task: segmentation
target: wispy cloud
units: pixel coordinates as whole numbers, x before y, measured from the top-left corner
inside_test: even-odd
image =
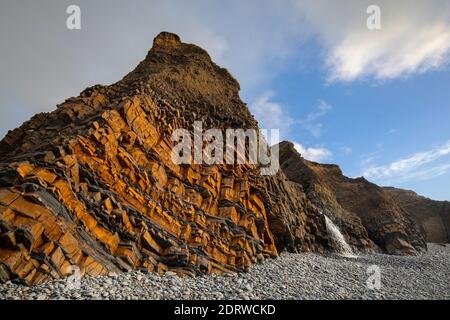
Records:
[[[320,146],[316,147],[306,147],[299,143],[295,142],[294,141],[294,146],[297,151],[306,159],[311,161],[320,162],[331,158],[333,153],[329,150],[325,148]]]
[[[267,91],[256,99],[250,106],[250,110],[254,113],[257,120],[259,121],[260,127],[268,129],[280,129],[280,140],[283,140],[287,138],[293,125],[297,125],[299,124],[308,130],[310,130],[313,135],[317,136],[319,135],[322,124],[316,121],[327,113],[333,108],[323,100],[319,99],[317,108],[312,112],[308,114],[304,120],[297,120],[291,117],[286,110],[286,106],[274,100],[275,95],[273,91]],[[323,146],[307,147],[294,141],[294,145],[296,149],[305,159],[313,161],[320,162],[332,158],[332,152],[324,147]],[[345,151],[351,153],[351,149],[349,148]]]
[[[320,136],[322,131],[323,125],[318,120],[329,112],[332,108],[332,106],[320,98],[317,105],[313,111],[307,114],[305,118],[301,120],[295,119],[288,114],[286,106],[274,100],[275,94],[272,90],[268,90],[258,97],[254,102],[249,105],[250,109],[255,116],[262,128],[271,129],[279,129],[281,138],[286,138],[291,130],[293,125],[298,125],[312,134],[316,138]]]
[[[332,108],[332,106],[323,100],[319,98],[317,107],[314,111],[308,114],[305,119],[299,121],[300,125],[311,133],[316,138],[320,136],[322,132],[323,124],[317,121],[322,117],[328,113]]]
[[[408,180],[426,180],[434,178],[443,175],[447,174],[450,170],[450,163],[444,163],[446,164],[442,164],[434,166],[430,168],[426,168],[412,173],[408,176]]]
[[[386,134],[389,135],[395,134],[399,132],[399,130],[394,128],[393,128],[389,130],[388,130]]]
[[[280,129],[280,139],[286,138],[290,130],[291,126],[295,123],[294,119],[290,117],[286,111],[286,106],[277,102],[273,99],[275,95],[273,91],[266,91],[260,96],[252,103],[250,105],[250,109],[255,116],[258,121],[261,128],[270,129]]]
[[[318,106],[316,111],[309,113],[305,120],[305,122],[312,122],[321,117],[330,111],[333,108],[328,103],[321,99],[319,99],[318,102]]]
[[[344,155],[348,155],[352,154],[353,150],[351,147],[344,146],[340,148],[340,149]]]
[[[431,178],[445,174],[450,170],[450,164],[434,163],[439,159],[450,154],[450,140],[446,143],[426,151],[416,153],[404,158],[395,161],[389,164],[377,166],[371,165],[362,172],[364,177],[377,181],[386,181],[403,182],[418,179],[422,180]]]

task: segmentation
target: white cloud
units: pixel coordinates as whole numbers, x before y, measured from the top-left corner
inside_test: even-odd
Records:
[[[375,180],[376,181],[391,181],[402,182],[417,179],[429,179],[446,173],[450,170],[450,166],[447,164],[435,164],[430,166],[426,166],[433,163],[443,157],[450,154],[450,140],[446,143],[426,151],[413,154],[405,158],[397,160],[387,165],[375,166],[370,166],[364,170],[363,174],[366,178]]]
[[[323,147],[306,147],[299,143],[295,142],[294,141],[294,146],[297,151],[306,159],[311,161],[320,162],[331,158],[332,156],[332,152],[327,149]]]
[[[325,66],[328,71],[328,81],[353,81],[360,78],[371,77],[380,80],[391,79],[416,73],[420,73],[446,66],[449,60],[450,44],[450,2],[439,0],[424,1],[420,0],[377,0],[376,4],[381,8],[381,30],[369,30],[366,25],[367,14],[365,9],[374,1],[362,0],[332,1],[322,0],[314,1],[296,1],[297,5],[304,14],[308,23],[312,29],[320,38],[325,51]]]

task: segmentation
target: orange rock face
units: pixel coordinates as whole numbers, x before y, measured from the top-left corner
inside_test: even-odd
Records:
[[[182,43],[176,35],[164,32],[154,39],[153,46],[143,61],[121,80],[110,86],[97,85],[83,91],[79,96],[68,99],[53,112],[38,114],[18,128],[8,133],[0,143],[0,282],[12,280],[33,284],[64,277],[78,271],[93,276],[142,268],[162,274],[171,269],[182,276],[247,270],[249,266],[268,257],[276,257],[282,250],[324,252],[333,249],[321,211],[327,208],[334,213],[329,217],[341,220],[344,234],[352,247],[362,251],[371,250],[377,245],[391,252],[420,249],[424,243],[402,211],[385,199],[378,187],[365,181],[347,179],[332,167],[306,162],[288,146],[281,154],[282,169],[272,176],[262,176],[259,166],[248,161],[241,164],[177,164],[172,161],[172,151],[176,142],[171,139],[175,129],[187,129],[191,138],[195,139],[194,123],[201,120],[204,130],[217,129],[223,133],[228,129],[258,129],[258,124],[239,97],[239,84],[226,70],[214,64],[205,50],[194,45]],[[232,154],[243,155],[237,145]],[[379,205],[387,209],[379,214]]]
[[[171,159],[172,143],[171,134],[175,128],[191,128],[193,120],[202,119],[211,127],[256,127],[256,123],[238,97],[239,85],[226,71],[213,64],[206,52],[195,46],[181,43],[174,35],[164,33],[155,39],[154,46],[145,60],[121,81],[109,87],[95,86],[84,91],[79,97],[69,99],[49,114],[40,114],[8,134],[0,143],[0,280],[19,279],[32,284],[69,275],[76,265],[82,274],[99,275],[142,267],[162,274],[169,269],[181,274],[219,273],[244,270],[260,259],[277,256],[276,245],[269,227],[263,194],[264,186],[256,166],[247,163],[240,165],[176,165]],[[206,114],[221,114],[223,120]]]
[[[2,225],[2,246],[0,261],[3,265],[3,273],[22,278],[31,283],[38,283],[51,276],[56,278],[67,275],[70,265],[78,265],[85,274],[98,275],[112,271],[142,267],[163,273],[168,269],[175,269],[182,273],[241,271],[265,256],[275,256],[277,253],[271,233],[268,229],[265,207],[260,196],[254,192],[254,169],[247,165],[228,167],[222,165],[181,167],[170,161],[172,142],[159,136],[155,121],[156,104],[151,97],[143,95],[123,102],[114,108],[104,107],[82,134],[67,138],[66,144],[57,151],[47,150],[41,159],[14,161],[4,165],[2,171],[10,176],[12,187],[0,189],[0,214]]]

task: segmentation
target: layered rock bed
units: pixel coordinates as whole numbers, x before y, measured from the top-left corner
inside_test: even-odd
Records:
[[[56,280],[37,286],[24,286],[9,282],[0,286],[0,299],[183,299],[450,299],[450,246],[429,244],[428,253],[418,256],[395,256],[380,254],[365,255],[349,258],[333,255],[321,255],[313,253],[283,253],[279,258],[265,261],[256,265],[247,273],[228,274],[224,276],[210,275],[195,277],[179,277],[170,271],[163,276],[138,270],[118,275],[114,274],[96,277],[82,277],[80,286],[67,286],[67,280]],[[373,273],[368,271],[369,266],[377,265],[381,270],[380,289],[367,287],[367,280]]]

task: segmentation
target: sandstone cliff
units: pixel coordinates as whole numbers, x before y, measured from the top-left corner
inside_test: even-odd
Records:
[[[275,257],[280,250],[305,250],[324,251],[329,249],[329,241],[320,212],[308,201],[299,184],[288,181],[282,172],[272,176],[262,177],[256,165],[246,163],[238,165],[176,165],[170,158],[174,143],[171,139],[172,131],[180,127],[192,130],[194,120],[201,120],[205,128],[257,128],[257,123],[239,96],[239,84],[227,71],[213,63],[206,51],[194,45],[182,43],[176,35],[164,32],[154,39],[153,46],[143,61],[120,81],[110,86],[97,85],[83,91],[79,96],[68,99],[53,112],[38,114],[18,128],[9,132],[0,143],[0,280],[17,279],[26,283],[40,283],[52,278],[61,278],[79,270],[82,274],[97,275],[142,268],[162,274],[170,269],[181,275],[189,275],[246,270],[251,264],[268,257]]]
[[[450,243],[450,202],[446,201],[435,201],[419,195],[413,191],[400,189],[389,187],[384,187],[383,189],[392,196],[392,197],[412,218],[419,226],[427,242],[442,243]]]
[[[302,185],[309,199],[338,225],[351,245],[361,251],[373,250],[379,248],[383,251],[394,254],[414,254],[426,249],[426,244],[417,226],[404,209],[400,206],[380,187],[362,178],[352,179],[344,176],[337,165],[320,164],[306,160],[296,151],[293,144],[289,142],[281,142],[280,147],[280,167],[289,179]]]

